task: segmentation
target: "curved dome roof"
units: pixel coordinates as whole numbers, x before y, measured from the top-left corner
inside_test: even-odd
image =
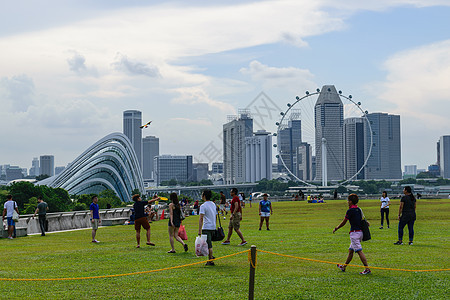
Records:
[[[71,194],[97,194],[106,189],[110,189],[114,191],[122,201],[130,201],[132,191],[138,189],[141,193],[145,193],[143,182],[143,177],[136,154],[128,138],[123,133],[113,133],[98,141],[77,158],[60,174],[42,181],[36,184],[45,185],[55,188],[59,187],[65,189]]]

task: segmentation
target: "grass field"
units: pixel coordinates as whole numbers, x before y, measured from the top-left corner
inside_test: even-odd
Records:
[[[170,249],[167,228],[167,220],[152,223],[152,241],[156,243],[156,247],[144,246],[136,250],[134,226],[117,226],[100,228],[97,236],[101,244],[90,243],[90,230],[84,230],[18,238],[14,240],[0,239],[1,259],[0,278],[24,278],[33,279],[79,277],[130,273],[165,268],[203,261],[204,257],[195,257],[193,246],[198,227],[198,216],[190,216],[184,222],[187,229],[190,251],[184,253],[180,244],[176,244],[177,254],[165,253]],[[255,299],[442,299],[449,298],[450,271],[436,272],[408,272],[372,269],[372,275],[362,276],[357,273],[364,268],[348,267],[345,273],[339,271],[335,265],[288,258],[259,252],[256,271]],[[202,264],[176,269],[144,274],[109,278],[56,281],[0,281],[0,298],[96,298],[207,299],[247,299],[248,293],[249,264],[246,253],[216,261],[216,266],[207,267]],[[234,232],[229,247],[214,243],[214,254],[217,258],[248,249],[253,243],[258,249],[289,255],[341,263],[345,261],[349,245],[348,224],[333,235],[332,230],[343,218],[347,207],[344,199],[320,204],[308,204],[304,202],[287,202],[273,203],[274,214],[271,218],[271,231],[258,231],[259,218],[256,205],[244,207],[242,231],[249,244],[238,248],[239,239]],[[450,200],[419,200],[417,207],[417,216],[414,245],[393,246],[397,238],[397,216],[399,200],[391,201],[391,228],[379,230],[379,200],[363,200],[360,204],[371,224],[372,240],[362,244],[370,266],[419,270],[450,268],[449,250]],[[351,264],[362,265],[356,254]],[[225,228],[229,222],[223,220]]]

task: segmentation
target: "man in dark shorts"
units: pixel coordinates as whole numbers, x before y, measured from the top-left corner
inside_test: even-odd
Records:
[[[209,261],[205,264],[208,266],[213,266],[215,262],[211,260],[215,258],[213,257],[212,240],[212,236],[216,228],[216,217],[217,211],[215,203],[211,201],[212,193],[210,190],[204,190],[202,194],[202,200],[205,202],[200,206],[199,223],[199,228],[198,232],[199,236],[203,234],[207,235],[208,253]]]
[[[38,199],[38,203],[37,207],[33,216],[33,219],[38,213],[39,219],[39,223],[41,232],[41,236],[45,236],[45,232],[46,230],[45,226],[46,220],[46,214],[48,210],[48,206],[46,202],[43,201],[42,197],[39,196]]]
[[[137,245],[137,248],[140,248],[140,234],[141,226],[147,231],[146,235],[147,239],[147,243],[146,244],[151,246],[155,246],[155,244],[150,242],[150,238],[151,234],[150,229],[150,225],[147,218],[145,214],[145,206],[159,200],[159,196],[148,201],[142,201],[142,200],[139,194],[135,194],[132,198],[134,202],[135,202],[133,206],[135,214],[135,225]]]

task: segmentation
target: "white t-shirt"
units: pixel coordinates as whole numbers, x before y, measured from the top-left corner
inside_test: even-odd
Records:
[[[11,201],[6,201],[4,204],[4,208],[7,209],[7,217],[12,217],[13,215],[14,208],[18,206],[17,205],[15,201],[9,200]]]
[[[200,208],[199,213],[200,215],[204,215],[203,220],[203,224],[202,229],[205,230],[215,230],[216,228],[216,216],[217,212],[215,203],[211,201],[207,201],[201,205]]]
[[[380,202],[381,200],[381,208],[389,208],[389,203],[390,199],[387,197],[383,198],[385,197],[381,197]]]

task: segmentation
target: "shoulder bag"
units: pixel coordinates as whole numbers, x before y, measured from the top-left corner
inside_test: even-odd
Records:
[[[362,242],[363,241],[367,241],[371,239],[371,234],[369,229],[369,225],[366,219],[365,218],[364,214],[361,208],[359,208],[361,212],[362,218],[361,223],[361,227],[363,234]]]
[[[19,221],[19,217],[20,217],[15,208],[17,207],[16,201],[15,203],[14,201],[13,210],[13,214],[12,218],[14,222],[18,222]]]
[[[224,239],[225,238],[225,234],[223,228],[222,229],[220,218],[218,214],[216,214],[216,217],[219,221],[219,226],[214,232],[211,238],[212,241],[220,241]]]

